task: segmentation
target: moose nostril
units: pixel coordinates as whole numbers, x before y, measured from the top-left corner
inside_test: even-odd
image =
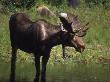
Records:
[[[84,51],[85,47],[84,45],[79,45],[81,46],[77,46],[76,51],[80,52],[81,53]]]
[[[82,47],[85,48],[85,44],[83,43]]]
[[[83,52],[85,48],[84,44],[82,47],[81,45],[81,50],[79,51]]]

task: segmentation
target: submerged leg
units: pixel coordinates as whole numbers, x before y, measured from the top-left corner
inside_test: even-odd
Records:
[[[16,64],[16,56],[17,48],[16,47],[12,47],[12,51],[11,64],[11,69],[10,78],[10,82],[15,82],[15,78],[16,72],[15,74]]]
[[[36,56],[38,54],[35,54],[35,61],[36,72],[36,76],[34,82],[39,82],[40,70],[40,56]]]
[[[46,67],[49,57],[50,56],[43,56],[42,61],[42,69],[41,78],[41,82],[46,82]]]

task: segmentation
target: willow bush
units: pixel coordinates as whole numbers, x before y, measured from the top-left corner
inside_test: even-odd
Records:
[[[12,6],[18,8],[30,8],[35,5],[37,0],[1,0],[2,5],[3,5],[10,8],[10,6]]]
[[[100,5],[104,7],[106,9],[110,9],[110,0],[85,0],[86,5],[88,5],[90,7]]]
[[[85,5],[91,7],[98,6],[102,6],[106,9],[110,9],[110,0],[1,0],[0,3],[5,6],[12,10],[14,10],[16,8],[27,8],[28,9],[36,5],[36,4],[43,3],[50,4],[54,6],[59,6],[63,5],[63,6],[67,5],[71,2],[75,3],[76,1],[81,4],[87,4]],[[82,3],[83,2],[85,3]]]

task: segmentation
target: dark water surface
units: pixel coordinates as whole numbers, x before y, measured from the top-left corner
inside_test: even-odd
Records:
[[[110,65],[106,64],[108,65],[98,64],[85,64],[69,63],[64,63],[66,64],[60,63],[49,63],[47,67],[47,82],[110,82]],[[33,80],[35,76],[35,68],[34,63],[17,63],[16,76],[16,82],[33,82]],[[0,63],[0,82],[9,82],[10,65],[9,63]]]

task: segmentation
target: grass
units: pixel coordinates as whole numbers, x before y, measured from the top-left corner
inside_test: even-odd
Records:
[[[63,60],[62,57],[61,47],[60,45],[53,48],[51,52],[51,56],[47,67],[47,82],[92,82],[110,82],[109,76],[110,76],[110,31],[110,11],[108,10],[106,10],[101,7],[88,8],[84,7],[79,7],[75,9],[65,6],[56,7],[54,6],[48,5],[46,4],[50,9],[57,13],[60,12],[69,12],[78,15],[79,20],[84,24],[86,22],[90,22],[89,26],[90,28],[87,34],[83,39],[86,45],[86,47],[85,51],[81,54],[77,52],[72,48],[66,48],[66,52],[68,57],[66,60]],[[12,13],[10,13],[6,15],[0,13],[0,82],[8,82],[9,78],[10,67],[11,51],[10,43],[9,34],[8,24],[9,18]],[[35,74],[35,69],[33,60],[33,56],[19,50],[18,49],[17,62],[17,70],[16,68],[17,74],[17,82],[32,82],[34,78]],[[40,16],[36,11],[35,7],[34,7],[29,10],[17,10],[17,12],[24,12],[28,14],[32,19],[33,21],[38,19],[41,18],[45,19],[49,21],[54,24],[55,24],[59,21],[57,17],[48,17],[50,18]]]

